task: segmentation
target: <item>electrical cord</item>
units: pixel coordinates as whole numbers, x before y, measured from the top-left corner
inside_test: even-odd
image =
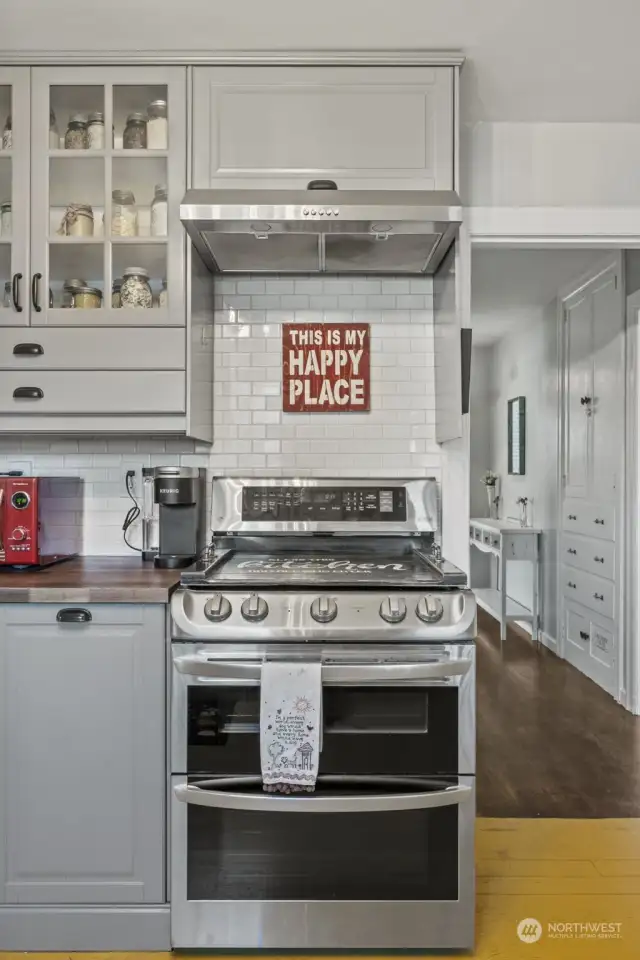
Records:
[[[135,476],[135,470],[127,470],[125,482],[127,494],[133,502],[133,506],[128,511],[125,517],[122,528],[123,532],[123,538],[126,545],[131,549],[138,552],[142,552],[142,549],[131,544],[127,538],[127,533],[130,527],[134,524],[141,514],[141,510],[137,500],[132,491],[132,481]]]

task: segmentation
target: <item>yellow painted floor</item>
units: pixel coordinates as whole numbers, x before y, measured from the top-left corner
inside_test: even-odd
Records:
[[[477,869],[477,947],[472,956],[481,960],[619,960],[640,959],[640,819],[567,820],[479,819],[477,825],[476,853]],[[610,938],[611,926],[603,929],[606,936],[581,936],[570,927],[571,936],[552,936],[548,924],[608,924],[619,930],[619,938]],[[75,954],[72,960],[160,960],[168,954]],[[536,943],[524,943],[517,937],[517,926],[524,918],[534,918],[542,927],[542,937]],[[30,954],[29,960],[60,959],[60,954]],[[0,960],[24,960],[25,954],[0,953]],[[429,957],[445,957],[441,953]]]

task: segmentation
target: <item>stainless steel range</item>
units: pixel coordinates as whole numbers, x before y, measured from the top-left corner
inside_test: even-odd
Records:
[[[223,479],[213,481],[211,549],[183,577],[172,599],[171,860],[172,939],[174,947],[224,949],[469,949],[474,943],[475,708],[475,601],[462,572],[441,558],[434,542],[438,513],[437,486],[434,480]],[[323,735],[318,780],[314,794],[278,795],[263,792],[260,774],[260,676],[265,659],[317,660],[322,663]]]

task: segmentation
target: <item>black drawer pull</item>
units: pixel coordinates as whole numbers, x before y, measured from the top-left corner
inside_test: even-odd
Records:
[[[599,563],[604,564],[605,560],[603,557],[594,556],[594,561]]]
[[[569,520],[577,520],[577,515],[569,514],[568,517]]]
[[[57,613],[56,618],[57,622],[66,623],[86,623],[92,621],[92,615],[90,611],[85,608],[73,607],[60,609]]]
[[[35,343],[19,343],[13,346],[13,355],[18,356],[40,356],[44,354],[44,350],[41,344]]]
[[[581,639],[585,640],[585,641],[589,640],[589,635],[588,633],[584,631],[580,631],[579,634]]]
[[[594,521],[595,524],[604,525],[605,522],[604,519],[602,519],[596,518]]]
[[[44,393],[42,389],[38,387],[19,387],[13,390],[13,398],[18,399],[41,399],[44,397]]]
[[[572,582],[568,582],[567,585],[568,587],[572,589],[576,589],[576,584]]]
[[[42,309],[39,303],[39,282],[42,278],[42,273],[35,273],[32,278],[31,293],[33,309],[37,312],[41,312]]]
[[[604,600],[604,595],[596,593],[594,593],[594,598],[598,600],[603,602]]]
[[[576,550],[572,548],[568,548],[567,552],[572,555],[577,555],[577,551]]]
[[[15,311],[19,313],[24,309],[20,303],[20,296],[19,283],[23,277],[23,273],[14,273],[12,280],[12,300]]]

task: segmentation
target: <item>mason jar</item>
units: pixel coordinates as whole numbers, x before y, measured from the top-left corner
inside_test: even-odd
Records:
[[[4,293],[2,303],[3,308],[11,309],[12,305],[12,281],[6,281],[4,285]]]
[[[3,129],[2,142],[2,150],[10,150],[12,147],[12,120],[11,115],[8,115]]]
[[[123,280],[120,295],[122,308],[130,308],[145,309],[153,307],[153,298],[149,282],[149,273],[142,268],[131,267],[123,270]]]
[[[105,131],[104,116],[102,112],[97,111],[89,114],[87,127],[88,143],[88,148],[94,150],[103,150],[105,147]]]
[[[151,205],[150,222],[150,231],[152,236],[166,236],[168,231],[168,217],[167,186],[159,184],[155,186],[154,197]]]
[[[141,113],[132,113],[127,116],[126,124],[123,135],[123,149],[146,149],[147,145],[147,126],[146,117]]]
[[[83,279],[68,279],[64,281],[63,288],[63,293],[62,308],[73,308],[73,300],[75,291],[88,286],[87,281]]]
[[[161,290],[158,297],[158,308],[166,308],[168,304],[167,280],[163,278]]]
[[[111,226],[111,236],[128,237],[134,237],[138,235],[138,214],[134,194],[129,190],[114,189],[112,193]]]
[[[102,292],[97,288],[89,286],[81,286],[74,289],[72,306],[76,309],[96,309],[101,307],[102,303]]]
[[[0,235],[7,237],[10,237],[12,233],[12,204],[11,200],[5,200],[0,203]]]
[[[93,236],[94,228],[93,208],[88,204],[69,204],[66,210],[58,233],[62,235],[80,237],[89,237]]]
[[[167,149],[168,143],[168,131],[167,104],[165,100],[155,100],[149,104],[147,111],[148,112],[147,129],[147,149]]]
[[[122,278],[118,278],[113,281],[112,289],[111,306],[116,309],[121,307],[121,291],[123,280]]]
[[[80,150],[88,149],[87,117],[83,114],[75,114],[70,119],[65,137],[65,149]]]
[[[60,141],[58,128],[54,111],[50,109],[49,136],[49,149],[59,149],[60,145]]]

